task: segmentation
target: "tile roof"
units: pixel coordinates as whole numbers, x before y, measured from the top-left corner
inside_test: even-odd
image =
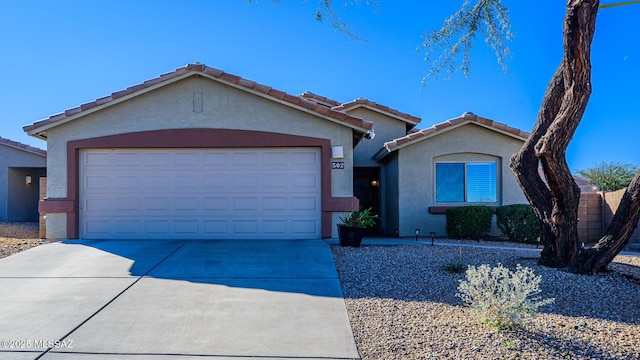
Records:
[[[358,98],[349,102],[340,104],[340,105],[333,107],[334,110],[347,112],[353,109],[360,107],[364,107],[384,113],[385,113],[413,125],[415,125],[421,122],[421,118],[413,116],[407,113],[402,112],[392,108],[377,103],[369,100],[365,98]]]
[[[163,74],[158,77],[113,93],[109,95],[87,103],[25,126],[23,129],[31,135],[47,138],[42,133],[51,127],[58,125],[102,108],[157,88],[195,74],[199,74],[235,87],[285,104],[343,124],[361,131],[365,132],[373,127],[373,123],[358,117],[349,115],[343,112],[332,109],[307,99],[286,93],[244,78],[198,63],[194,63],[178,68],[171,72]]]
[[[304,97],[302,98],[313,100],[331,107],[334,110],[346,112],[361,107],[366,107],[389,115],[411,124],[415,125],[421,122],[421,118],[417,117],[377,103],[364,98],[358,98],[346,103],[341,103],[335,100],[322,96],[307,91],[299,96]]]
[[[438,134],[461,126],[467,124],[472,123],[524,141],[529,137],[529,133],[523,131],[493,120],[478,116],[470,112],[466,112],[460,116],[437,124],[429,128],[412,132],[405,136],[385,143],[374,157],[378,161],[388,154],[411,143],[429,138]]]
[[[325,104],[329,107],[333,107],[341,105],[341,103],[335,100],[322,96],[316,94],[308,91],[307,91],[300,95],[300,97],[310,100]]]
[[[4,145],[10,147],[21,150],[40,155],[45,156],[47,155],[46,151],[39,148],[34,147],[15,141],[0,137],[0,145]]]

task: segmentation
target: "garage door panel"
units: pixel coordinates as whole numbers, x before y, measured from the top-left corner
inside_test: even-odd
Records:
[[[154,211],[152,212],[164,211],[166,212],[169,208],[170,202],[168,197],[148,197],[143,199],[143,205],[144,203],[143,210],[146,211]]]
[[[196,197],[177,197],[176,199],[175,197],[174,209],[180,211],[195,211],[199,210],[199,199]]]
[[[258,234],[258,220],[233,220],[231,225],[233,230],[233,234]]]
[[[318,185],[318,180],[317,176],[305,174],[296,174],[292,176],[292,183],[293,187],[299,189],[303,187],[308,188],[316,188]]]
[[[292,165],[297,166],[313,166],[318,165],[318,158],[315,154],[307,152],[293,152],[291,156],[291,161]]]
[[[142,226],[143,230],[141,234],[136,238],[157,238],[166,234],[169,233],[170,223],[168,220],[144,220]]]
[[[318,223],[313,221],[300,220],[296,221],[292,221],[292,229],[295,234],[305,235],[306,234],[313,234],[319,231]]]
[[[111,222],[111,226],[116,234],[124,235],[128,236],[136,234],[140,232],[140,222],[135,220],[118,220]]]
[[[261,160],[259,154],[253,151],[249,151],[245,152],[233,152],[231,156],[232,158],[232,162],[235,166],[244,167],[254,167],[259,165]]]
[[[81,236],[89,238],[176,239],[253,239],[320,238],[321,200],[320,150],[311,148],[259,149],[124,149],[84,150],[81,159],[81,201],[80,226]]]
[[[254,189],[258,186],[261,175],[257,173],[240,173],[234,176],[233,187],[234,189],[244,191],[250,191],[252,187]]]
[[[109,153],[89,153],[85,155],[84,162],[85,167],[110,165],[111,159],[111,154]]]
[[[209,211],[226,211],[229,207],[230,202],[228,198],[224,197],[207,197],[203,199],[204,209],[202,210]]]
[[[231,178],[227,175],[215,173],[207,173],[202,175],[203,183],[206,187],[228,188],[230,179]]]
[[[106,189],[110,188],[111,184],[111,177],[104,175],[96,175],[94,176],[89,176],[85,177],[85,183],[86,188],[97,189]]]
[[[185,220],[181,221],[175,221],[174,224],[174,229],[176,234],[197,234],[199,233],[198,222],[196,221],[188,220]]]
[[[114,203],[112,207],[119,211],[137,211],[140,207],[140,199],[137,197],[116,197]]]
[[[122,152],[113,154],[113,161],[115,165],[119,167],[124,166],[136,166],[141,163],[140,158],[142,154],[135,152]]]
[[[317,198],[313,197],[295,197],[291,199],[292,208],[296,211],[313,210],[319,210],[319,202]]]
[[[278,197],[263,197],[263,209],[271,211],[285,211],[289,209],[288,197],[284,196]]]
[[[203,229],[205,234],[210,235],[226,235],[229,233],[228,226],[228,220],[206,220],[202,222],[204,226]]]

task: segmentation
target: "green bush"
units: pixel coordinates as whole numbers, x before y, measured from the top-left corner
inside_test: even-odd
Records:
[[[492,207],[484,206],[464,206],[460,207],[450,208],[446,210],[446,230],[449,237],[459,239],[463,238],[476,239],[481,239],[486,236],[490,229],[493,211]]]
[[[480,322],[494,326],[502,330],[511,330],[522,326],[525,319],[536,315],[539,307],[553,303],[555,299],[551,298],[543,299],[537,296],[540,292],[539,285],[541,280],[540,276],[535,275],[532,269],[518,265],[516,271],[512,271],[500,264],[493,268],[486,264],[478,267],[470,266],[466,272],[466,279],[460,282],[458,296],[470,307]]]
[[[511,205],[500,206],[496,210],[497,226],[504,235],[508,237],[510,241],[521,242],[536,243],[541,231],[540,223],[532,207],[527,204],[515,204]]]

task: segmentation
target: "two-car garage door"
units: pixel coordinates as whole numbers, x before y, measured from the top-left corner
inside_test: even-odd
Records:
[[[80,237],[88,239],[304,239],[321,238],[321,161],[319,148],[258,148],[254,149],[93,149],[81,151],[80,178]]]

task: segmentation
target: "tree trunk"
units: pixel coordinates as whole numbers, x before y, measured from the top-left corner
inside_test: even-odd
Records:
[[[585,110],[591,91],[591,73],[590,48],[595,30],[595,21],[599,4],[599,0],[568,0],[564,28],[564,59],[547,88],[539,114],[537,123],[529,137],[519,152],[511,158],[511,167],[523,190],[541,221],[542,230],[541,239],[544,246],[539,263],[553,267],[565,267],[574,261],[578,250],[577,215],[580,193],[566,162],[566,149],[574,134]],[[540,176],[538,168],[541,164],[546,184]]]
[[[614,217],[605,234],[598,243],[589,249],[582,250],[576,259],[569,267],[569,271],[576,273],[589,274],[594,274],[604,269],[625,246],[636,229],[640,218],[640,169],[629,185],[614,216]]]

